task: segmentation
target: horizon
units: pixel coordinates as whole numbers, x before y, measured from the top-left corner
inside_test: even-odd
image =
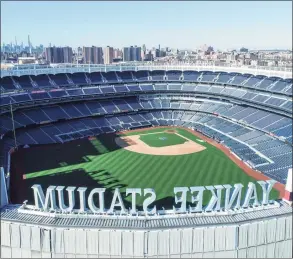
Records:
[[[145,44],[148,49],[159,46],[180,49],[196,49],[204,45],[213,46],[216,50],[239,49],[243,47],[253,50],[290,50],[292,46],[292,2],[230,2],[226,1],[220,2],[115,2],[52,2],[46,1],[42,2],[13,1],[9,2],[1,2],[1,32],[2,43],[9,44],[17,39],[18,44],[24,42],[26,46],[28,34],[34,47],[41,44],[47,47],[51,44],[57,46],[69,46],[75,49],[84,46],[109,46],[117,48],[134,45],[140,46]],[[23,14],[33,11],[34,15],[23,18]],[[245,15],[239,15],[240,11]]]

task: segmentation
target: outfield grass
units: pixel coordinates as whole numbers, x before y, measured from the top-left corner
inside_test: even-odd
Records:
[[[173,187],[231,184],[241,183],[247,186],[248,182],[255,182],[255,180],[246,174],[221,151],[206,142],[199,142],[198,137],[183,129],[175,129],[179,134],[206,147],[206,149],[200,152],[186,155],[170,156],[155,156],[131,152],[118,147],[115,142],[116,134],[111,134],[100,136],[93,140],[84,139],[62,144],[27,149],[16,152],[12,157],[12,170],[22,170],[27,179],[20,183],[27,186],[28,191],[21,196],[23,200],[28,199],[30,204],[34,201],[30,187],[34,184],[41,184],[44,189],[50,185],[85,186],[90,190],[97,187],[104,187],[110,190],[106,195],[106,205],[110,205],[113,188],[119,187],[123,193],[126,188],[154,188],[157,195],[157,207],[171,208],[174,203]],[[169,128],[157,128],[142,132],[141,134],[161,132]],[[274,199],[278,197],[278,191],[272,190],[270,198]],[[211,198],[207,191],[204,197],[204,205]],[[121,135],[140,135],[139,131]],[[142,204],[144,198],[138,197],[137,204]],[[130,197],[123,197],[129,207]],[[258,187],[258,194],[262,193]],[[161,134],[153,134],[158,136]]]
[[[141,140],[146,144],[149,146],[154,147],[163,147],[181,144],[185,143],[187,140],[183,138],[178,135],[171,133],[160,132],[156,133],[146,134],[140,135],[140,140]]]

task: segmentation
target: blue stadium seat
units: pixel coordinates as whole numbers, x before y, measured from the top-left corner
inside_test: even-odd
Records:
[[[109,84],[113,83],[117,83],[118,81],[118,79],[116,73],[113,71],[109,72],[101,72],[102,77],[105,79],[105,83]]]
[[[46,75],[32,75],[30,76],[33,81],[37,84],[39,88],[48,88],[46,87],[50,88],[53,87],[51,83],[50,82],[49,77]]]
[[[13,99],[8,95],[7,96],[3,95],[1,96],[1,100],[0,104],[1,106],[8,105],[11,103],[11,104],[15,103],[15,100]]]
[[[169,81],[180,81],[181,77],[182,77],[183,73],[182,71],[172,70],[168,70],[170,71],[166,71],[167,79]]]
[[[90,101],[85,104],[88,108],[92,114],[106,114],[107,112],[103,107],[98,101]]]
[[[17,94],[11,95],[11,99],[15,101],[14,102],[18,103],[21,102],[25,102],[33,100],[31,99],[29,94],[25,93],[20,93],[22,94]]]
[[[135,72],[134,71],[133,75],[136,80],[139,81],[143,82],[144,81],[150,81],[148,80],[149,74],[149,72],[148,71],[140,70]]]
[[[44,122],[47,121],[51,121],[50,119],[41,109],[37,108],[32,108],[34,109],[30,109],[28,110],[22,111],[23,114],[36,123]]]
[[[65,90],[59,89],[55,89],[48,92],[48,94],[53,98],[57,98],[64,97],[68,96],[67,92]]]
[[[70,78],[75,83],[73,84],[80,85],[84,85],[88,84],[86,80],[85,75],[84,73],[74,73],[72,74],[68,74]]]
[[[142,90],[143,91],[154,91],[153,85],[140,85],[140,87]]]
[[[24,76],[17,77],[13,77],[14,81],[20,85],[23,89],[32,89],[33,87],[33,85],[32,85],[30,77],[28,75],[24,75]]]
[[[65,73],[60,73],[58,74],[54,74],[56,75],[52,74],[48,75],[51,80],[55,82],[56,85],[60,87],[63,86],[68,86],[73,85],[69,83],[67,76]]]
[[[117,93],[129,92],[129,90],[126,86],[122,85],[115,85],[114,88]]]
[[[149,73],[152,79],[152,81],[165,81],[165,71],[163,70],[153,70],[155,71],[150,71]]]
[[[76,88],[74,89],[69,89],[66,91],[69,96],[79,96],[83,95],[83,93],[82,89]]]
[[[89,88],[82,88],[85,95],[93,95],[102,94],[101,90],[99,89],[101,88],[95,87],[91,87]]]
[[[91,73],[86,73],[86,75],[90,80],[92,84],[102,84],[103,82],[102,77],[100,72],[93,72]]]
[[[50,99],[50,97],[47,92],[43,91],[33,91],[35,92],[31,92],[30,95],[33,100],[41,100]]]
[[[236,74],[232,82],[231,83],[231,84],[236,85],[241,85],[253,75],[249,74],[238,74],[240,73]]]
[[[259,75],[257,76],[251,76],[249,79],[244,85],[250,87],[255,87],[255,85],[260,83],[261,81],[262,80],[267,77]]]
[[[6,90],[14,90],[18,89],[16,88],[14,83],[11,77],[9,76],[1,78],[1,84],[2,88],[4,88]]]
[[[110,101],[100,101],[101,106],[109,113],[112,113],[117,112],[117,109],[114,104]]]
[[[263,89],[267,89],[279,79],[280,78],[274,77],[265,77],[261,82],[258,87],[258,88]]]
[[[198,81],[198,77],[199,77],[201,73],[196,71],[183,71],[183,77],[185,82],[196,82]]]
[[[100,88],[101,92],[104,94],[108,94],[115,93],[114,87],[112,86],[104,86]]]
[[[118,71],[117,73],[116,71],[116,76],[117,74],[118,78],[122,80],[122,82],[128,83],[133,82],[134,82],[133,76],[132,75],[132,71],[124,71],[122,72]]]
[[[123,100],[113,100],[113,102],[112,100],[113,104],[117,106],[120,111],[130,111],[132,110],[130,106]]]
[[[216,72],[206,71],[202,71],[201,82],[213,82],[218,75],[220,73]]]
[[[132,92],[142,91],[141,87],[137,85],[127,85],[127,87],[131,93]]]
[[[68,119],[70,118],[64,111],[60,106],[49,106],[51,107],[46,107],[42,108],[42,110],[50,119],[50,120],[54,121],[62,119]]]
[[[220,72],[217,80],[215,81],[218,83],[227,84],[235,75],[235,73]]]
[[[168,90],[167,85],[168,84],[154,84],[154,90],[157,91],[167,91]]]
[[[276,92],[283,92],[283,90],[289,86],[291,83],[292,85],[292,79],[291,81],[287,80],[283,80],[281,79],[277,81],[275,85],[268,89],[271,91]]]

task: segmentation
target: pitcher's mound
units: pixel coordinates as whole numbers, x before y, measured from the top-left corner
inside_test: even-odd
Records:
[[[139,135],[135,135],[133,136],[119,137],[115,139],[116,144],[121,147],[129,151],[130,151],[143,154],[156,155],[182,155],[194,153],[199,152],[207,148],[205,148],[205,147],[190,140],[189,140],[182,144],[172,145],[174,146],[158,147],[152,147],[141,141]]]

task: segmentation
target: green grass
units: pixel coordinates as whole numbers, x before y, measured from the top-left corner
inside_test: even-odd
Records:
[[[100,136],[93,140],[84,139],[58,145],[44,146],[21,150],[12,155],[12,171],[17,170],[16,165],[20,168],[22,173],[26,174],[27,179],[20,183],[27,186],[28,191],[21,196],[23,200],[28,199],[30,204],[34,201],[30,187],[34,184],[41,184],[43,188],[53,185],[78,186],[85,186],[90,189],[103,186],[110,190],[106,197],[106,206],[110,204],[114,188],[119,187],[123,193],[126,188],[154,188],[157,195],[157,207],[171,208],[174,203],[173,187],[180,187],[201,186],[242,183],[246,187],[248,183],[256,181],[246,174],[220,150],[205,142],[199,142],[197,137],[191,133],[182,129],[176,129],[179,134],[206,147],[206,149],[200,152],[186,155],[170,156],[155,156],[136,153],[119,148],[114,141],[117,135],[111,134]],[[158,128],[139,133],[132,132],[122,135],[134,135],[158,132],[164,131],[166,129]],[[208,190],[204,196],[204,205],[211,198]],[[278,198],[278,191],[272,190],[270,199]],[[130,197],[123,197],[127,208],[130,207]],[[144,199],[143,197],[138,197],[137,204],[141,205]],[[167,133],[168,137],[177,135]],[[161,133],[152,135],[158,137]],[[258,194],[262,193],[258,187]]]
[[[140,135],[140,140],[141,140],[146,144],[152,147],[163,147],[181,144],[185,143],[187,140],[183,138],[178,135],[171,133],[166,133],[162,132],[160,133],[153,133]]]

